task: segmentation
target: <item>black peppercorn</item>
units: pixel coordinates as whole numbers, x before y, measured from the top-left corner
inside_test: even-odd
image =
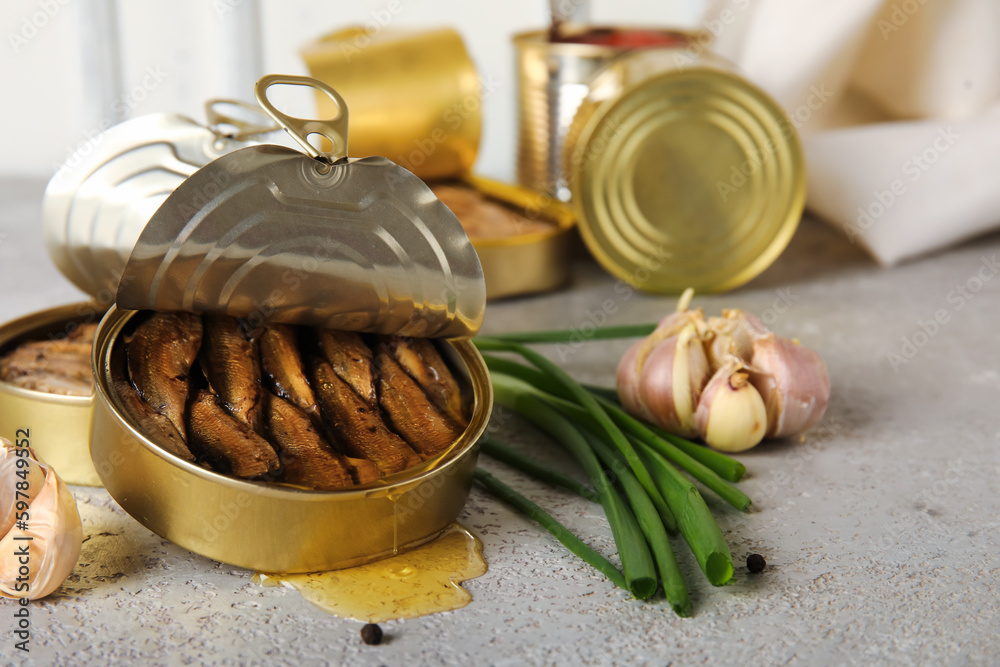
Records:
[[[377,645],[381,643],[383,636],[382,629],[376,624],[368,623],[361,630],[361,636],[364,643],[368,645]]]
[[[748,555],[746,562],[747,569],[752,573],[758,573],[764,570],[766,565],[766,559],[761,555],[757,553]]]

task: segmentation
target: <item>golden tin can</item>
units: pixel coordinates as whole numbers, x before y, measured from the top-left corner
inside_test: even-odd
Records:
[[[433,179],[458,175],[470,170],[477,156],[481,131],[481,106],[479,77],[459,34],[451,29],[424,31],[406,31],[388,28],[373,33],[362,27],[352,27],[326,35],[303,49],[302,54],[312,76],[336,88],[351,109],[350,154],[360,156],[380,155],[388,158],[424,179]],[[320,117],[332,117],[335,110],[327,95],[318,95]]]
[[[733,66],[705,49],[699,36],[669,32],[676,46],[627,50],[592,44],[550,43],[541,31],[516,37],[522,59],[522,124],[522,143],[541,150],[532,134],[542,112],[552,114],[561,142],[549,137],[544,161],[530,160],[531,151],[521,153],[522,174],[531,182],[535,161],[549,169],[558,195],[568,187],[585,244],[602,266],[621,280],[646,291],[675,293],[691,287],[699,291],[723,291],[744,284],[769,266],[789,243],[801,216],[805,198],[805,165],[797,132],[775,101],[737,74]],[[549,63],[559,106],[538,107],[541,62]],[[603,67],[594,71],[603,56]]]
[[[94,401],[93,396],[77,396],[59,395],[27,389],[0,381],[0,425],[5,430],[0,435],[13,441],[16,429],[30,429],[30,444],[40,457],[52,466],[66,483],[100,487],[101,481],[91,461],[88,445]],[[30,314],[0,326],[0,353],[4,353],[23,341],[66,335],[76,325],[98,322],[106,309],[93,303],[84,302],[64,305]]]
[[[457,518],[469,493],[478,452],[477,440],[486,428],[492,405],[492,389],[485,362],[470,341],[446,341],[444,350],[464,390],[473,394],[472,414],[469,425],[443,461],[432,461],[363,488],[331,492],[321,492],[231,478],[179,459],[151,441],[133,422],[113,386],[126,375],[123,333],[134,312],[112,308],[99,325],[94,350],[96,401],[90,449],[94,465],[109,492],[125,511],[155,533],[198,554],[237,566],[272,572],[309,572],[344,568],[384,558],[432,539]]]

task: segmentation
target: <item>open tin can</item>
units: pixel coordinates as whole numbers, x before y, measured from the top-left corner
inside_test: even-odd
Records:
[[[478,152],[482,121],[480,79],[459,34],[450,29],[411,31],[386,29],[370,36],[364,28],[354,27],[331,33],[306,46],[301,53],[313,77],[334,86],[361,120],[352,124],[352,153],[385,155],[435,187],[449,183],[474,190],[485,202],[498,204],[508,212],[512,228],[525,219],[538,223],[529,232],[480,237],[464,212],[455,211],[468,230],[483,267],[488,300],[553,290],[569,281],[569,256],[576,216],[572,208],[530,188],[476,176],[472,171]],[[334,106],[326,95],[317,94],[320,115],[330,115]]]
[[[112,308],[101,324],[95,344],[97,399],[91,438],[91,456],[106,488],[126,511],[151,531],[195,553],[234,565],[269,572],[310,572],[345,568],[388,557],[427,542],[456,520],[469,494],[478,453],[477,440],[488,423],[492,400],[491,383],[482,358],[470,341],[445,341],[444,351],[464,390],[473,393],[470,423],[444,459],[400,473],[369,488],[322,492],[232,478],[183,460],[167,452],[135,424],[114,387],[125,375],[124,334],[136,312]]]
[[[92,463],[89,450],[89,439],[94,400],[93,394],[85,396],[56,394],[17,386],[6,382],[0,382],[0,423],[6,431],[0,434],[11,441],[15,441],[15,432],[19,429],[27,429],[32,448],[69,484],[100,486],[101,481]],[[95,323],[104,315],[105,308],[95,303],[81,302],[52,308],[27,315],[0,326],[0,355],[5,354],[22,342],[63,338],[79,325]]]
[[[114,306],[98,327],[93,360],[97,387],[91,446],[94,465],[110,494],[129,514],[155,533],[201,555],[243,567],[273,572],[304,572],[337,569],[383,558],[427,542],[457,518],[469,493],[481,435],[489,419],[493,396],[485,362],[468,339],[476,333],[483,319],[485,295],[481,265],[458,221],[418,178],[383,158],[347,159],[347,106],[335,91],[310,78],[270,76],[257,83],[257,100],[307,153],[279,146],[251,146],[221,157],[195,172],[170,194],[144,228],[125,267]],[[316,491],[231,477],[178,458],[156,443],[127,410],[116,386],[126,377],[125,338],[139,309],[203,313],[371,333],[434,337],[462,387],[472,397],[469,424],[447,449],[417,466],[361,486],[337,491]],[[338,115],[324,122],[292,118],[277,111],[266,98],[267,87],[277,84],[317,86],[334,100]],[[313,133],[325,137],[334,150],[322,154],[306,138]],[[275,290],[292,271],[298,284]]]

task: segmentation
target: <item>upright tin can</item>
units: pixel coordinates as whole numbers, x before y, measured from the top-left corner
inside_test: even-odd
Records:
[[[707,51],[698,36],[675,33],[675,46],[606,52],[604,65],[575,90],[571,122],[564,121],[570,110],[549,119],[549,126],[563,141],[546,159],[558,164],[556,182],[568,188],[585,244],[600,264],[619,279],[646,291],[675,293],[691,287],[699,291],[723,291],[744,284],[769,266],[787,245],[795,231],[805,203],[805,169],[801,146],[795,128],[775,101],[740,76],[731,64]],[[577,60],[591,67],[601,45],[549,43],[542,32],[517,36],[523,54],[545,50],[559,55],[560,69],[573,71]],[[522,107],[529,106],[529,97],[522,89]]]
[[[517,56],[518,112],[517,179],[521,184],[565,201],[570,200],[569,177],[565,171],[563,155],[566,149],[567,135],[580,105],[588,94],[592,78],[612,61],[631,50],[625,46],[608,43],[569,41],[551,42],[550,31],[531,31],[515,35],[513,41]],[[647,30],[640,31],[648,38],[651,34],[662,46],[685,41],[687,34],[665,29]],[[609,32],[609,29],[591,29],[590,32]],[[572,39],[572,32],[566,38]]]

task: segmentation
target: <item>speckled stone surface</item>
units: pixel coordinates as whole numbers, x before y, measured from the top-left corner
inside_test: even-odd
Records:
[[[633,601],[527,520],[475,489],[460,519],[483,540],[490,571],[465,585],[475,599],[462,610],[385,624],[386,642],[373,648],[360,642],[361,624],[325,615],[289,589],[256,587],[250,572],[199,557],[158,538],[125,514],[103,490],[75,487],[86,538],[79,564],[59,593],[31,605],[31,653],[26,657],[14,649],[14,603],[0,603],[0,663],[76,665],[294,665],[799,664],[996,664],[1000,650],[1000,347],[1000,236],[991,236],[892,270],[880,270],[838,233],[807,220],[775,267],[732,294],[696,298],[709,311],[738,306],[762,316],[776,331],[817,349],[828,362],[834,395],[824,423],[801,441],[767,443],[741,457],[750,471],[741,486],[756,502],[746,515],[712,502],[738,565],[734,583],[716,590],[707,584],[683,544],[676,546],[696,611],[693,619],[677,619],[663,601]],[[568,292],[489,305],[485,332],[648,322],[673,308],[673,299],[641,295],[622,287],[587,260],[580,261]],[[0,321],[80,297],[53,267],[42,246],[39,224],[40,183],[7,182],[0,187]],[[484,457],[483,465],[544,506],[604,554],[614,551],[600,507],[544,486]],[[626,341],[547,348],[578,379],[607,385]],[[576,471],[556,445],[526,429],[516,418],[498,414],[502,435],[547,462]],[[768,568],[750,576],[742,562],[752,551],[766,555]]]

